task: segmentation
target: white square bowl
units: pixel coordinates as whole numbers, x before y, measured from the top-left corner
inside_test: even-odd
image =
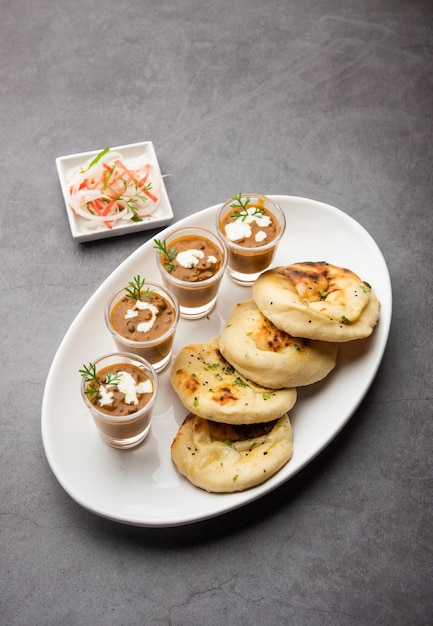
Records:
[[[68,188],[71,175],[75,169],[100,153],[100,150],[73,154],[56,158],[56,166],[64,199],[72,236],[76,240],[80,242],[118,236],[144,230],[154,229],[167,224],[173,219],[173,213],[164,182],[162,177],[159,191],[160,199],[158,206],[151,216],[145,218],[140,222],[121,222],[110,229],[104,226],[90,226],[85,219],[76,215],[69,206],[69,197]],[[125,161],[142,157],[154,167],[157,174],[161,175],[160,169],[155,150],[151,141],[137,143],[114,147],[109,149],[120,152]]]

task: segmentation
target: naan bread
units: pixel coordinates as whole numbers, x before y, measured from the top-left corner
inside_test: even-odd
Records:
[[[226,493],[245,490],[265,482],[290,460],[292,453],[292,428],[287,414],[272,422],[250,426],[230,426],[209,421],[190,413],[180,428],[171,446],[172,459],[178,469],[191,483],[209,492]]]
[[[278,329],[260,312],[253,300],[248,300],[237,304],[232,310],[219,337],[219,348],[224,358],[235,367],[237,371],[247,378],[264,387],[274,388],[295,387],[308,385],[323,379],[335,367],[338,347],[339,344],[293,337],[285,332]]]
[[[380,304],[369,284],[361,280],[353,271],[323,262],[306,262],[280,267],[276,267],[266,271],[260,275],[253,285],[253,298],[261,312],[278,328],[296,337],[301,337],[332,342],[345,342],[366,337],[371,334],[379,318]]]
[[[229,424],[248,424],[272,421],[290,410],[296,402],[297,392],[294,388],[276,390],[260,386],[244,377],[230,364],[224,359],[218,348],[218,339],[214,338],[207,342],[188,345],[182,348],[173,359],[170,372],[170,378],[173,388],[188,411],[206,419]]]

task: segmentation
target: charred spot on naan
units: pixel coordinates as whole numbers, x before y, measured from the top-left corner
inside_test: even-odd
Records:
[[[225,386],[218,389],[215,392],[211,397],[213,401],[220,405],[225,405],[231,402],[239,402],[239,395],[234,394],[234,388]]]
[[[292,345],[299,346],[299,341],[296,340],[287,333],[276,328],[270,321],[264,318],[259,322],[255,331],[252,331],[250,335],[251,339],[256,345],[259,350],[278,352]]]
[[[188,372],[183,369],[178,369],[175,373],[176,378],[187,392],[194,394],[201,387],[202,383],[199,377],[195,374],[190,375]]]
[[[251,440],[269,433],[274,427],[277,421],[278,420],[272,420],[274,421],[264,423],[236,425],[213,422],[209,421],[209,429],[212,439],[222,441],[231,444],[237,441]]]
[[[322,265],[326,265],[326,263],[307,262],[296,266],[289,266],[282,268],[281,275],[288,281],[290,285],[294,287],[301,298],[307,301],[315,301],[320,299],[320,294],[328,291],[329,287],[329,283],[327,277],[323,273]]]
[[[295,264],[281,268],[281,273],[288,282],[294,287],[301,298],[306,302],[315,302],[325,300],[334,293],[338,292],[339,300],[341,306],[346,306],[345,295],[340,286],[351,281],[359,282],[361,290],[370,291],[371,287],[367,282],[363,281],[351,270],[347,268],[334,266],[326,262],[321,262],[304,262]]]

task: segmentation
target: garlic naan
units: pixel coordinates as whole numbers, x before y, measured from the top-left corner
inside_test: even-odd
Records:
[[[171,448],[172,459],[178,469],[191,483],[209,492],[226,493],[245,490],[265,482],[290,460],[292,453],[292,428],[287,413],[275,421],[249,426],[232,426],[209,421],[190,413],[185,420],[174,439]]]
[[[332,342],[345,342],[366,337],[371,334],[379,318],[380,304],[371,287],[351,270],[335,266],[325,262],[306,262],[285,266],[275,267],[261,274],[253,285],[253,298],[260,311],[278,328],[294,336]]]
[[[170,372],[170,378],[173,388],[188,411],[206,419],[229,424],[250,424],[271,421],[280,417],[294,406],[297,396],[296,388],[274,389],[263,387],[247,379],[225,360],[218,348],[218,339],[214,338],[207,342],[187,345],[181,349],[173,359]]]
[[[219,337],[219,348],[224,358],[236,368],[242,375],[260,385],[271,388],[295,387],[309,385],[323,379],[335,367],[338,348],[338,343],[326,342],[294,337],[276,328],[259,310],[252,299],[237,304],[232,310]]]

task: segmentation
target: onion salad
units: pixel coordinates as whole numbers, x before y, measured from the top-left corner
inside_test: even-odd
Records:
[[[130,221],[139,222],[153,213],[159,204],[159,193],[161,176],[152,164],[143,161],[143,157],[130,160],[126,163],[119,152],[106,148],[95,157],[74,171],[69,182],[69,206],[76,215],[87,220],[90,227],[105,227],[110,228],[123,221]]]

